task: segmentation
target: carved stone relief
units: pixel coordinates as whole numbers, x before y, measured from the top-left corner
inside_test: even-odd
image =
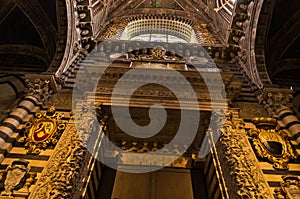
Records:
[[[197,23],[197,24],[193,26],[194,31],[195,29],[196,35],[199,30],[200,34],[200,35],[203,43],[208,44],[217,44],[219,43],[215,36],[208,30],[208,28],[207,24],[203,24]]]
[[[68,91],[70,90],[65,91],[61,90],[60,92],[52,96],[51,97],[47,102],[46,105],[50,105],[49,106],[53,104],[56,108],[67,109],[72,109],[72,92]]]
[[[250,137],[252,137],[252,141],[257,154],[259,157],[268,159],[272,163],[274,168],[280,170],[288,170],[288,164],[287,164],[290,159],[294,159],[297,157],[294,153],[291,145],[288,139],[288,136],[286,132],[282,130],[276,130],[275,128],[277,124],[277,120],[270,118],[257,118],[253,119],[253,121],[257,128],[252,129],[248,132]]]
[[[264,109],[256,102],[252,103],[248,102],[234,102],[232,106],[240,109],[240,111],[239,113],[242,118],[247,119],[252,119],[253,117],[253,115],[260,117],[268,117],[268,115]]]
[[[88,162],[85,161],[90,157],[87,152],[77,132],[76,128],[74,124],[71,124],[67,126],[65,133],[62,136],[57,145],[54,152],[49,161],[47,167],[43,170],[42,174],[29,198],[31,199],[42,198],[74,198],[74,192],[78,191],[80,185],[82,187],[82,182],[78,181],[79,175],[85,168],[83,165]]]
[[[81,119],[76,127],[73,120],[70,121],[56,146],[53,154],[49,160],[47,165],[44,169],[34,189],[28,199],[45,198],[56,198],[73,199],[80,198],[85,184],[85,180],[89,172],[89,163],[92,157],[89,152],[95,152],[91,150],[96,150],[94,145],[100,134],[97,130],[99,130],[99,123],[95,114],[91,112],[88,105],[81,105],[83,106],[78,105],[79,114],[77,119]],[[97,107],[97,114],[101,114],[101,109]],[[95,131],[97,135],[90,133]],[[102,129],[104,132],[105,128]]]
[[[288,89],[275,89],[269,88],[265,89],[263,94],[260,97],[261,102],[265,109],[271,117],[277,114],[282,110],[286,109],[290,109],[292,105],[291,106],[291,102],[293,98],[292,94],[292,90]]]
[[[24,197],[28,196],[30,187],[36,180],[36,173],[32,172],[29,172],[30,168],[28,165],[30,163],[24,160],[14,160],[11,165],[7,167],[7,169],[3,171],[0,171],[0,188],[1,196],[20,196]]]
[[[296,199],[300,198],[300,181],[299,177],[295,176],[282,176],[283,180],[283,181],[281,184],[281,188],[276,188],[274,191],[277,199]]]
[[[220,127],[222,133],[218,144],[216,145],[218,153],[219,158],[222,164],[222,168],[226,184],[230,189],[229,194],[231,198],[263,198],[268,199],[272,197],[267,184],[264,179],[255,156],[248,141],[244,127],[244,122],[240,119],[233,117],[233,113],[229,112],[226,117],[223,127]]]

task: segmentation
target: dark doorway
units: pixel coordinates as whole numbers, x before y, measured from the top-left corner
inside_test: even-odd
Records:
[[[162,169],[158,171],[139,174],[120,172],[106,167],[103,171],[103,175],[101,179],[97,198],[106,199],[184,199],[208,199],[204,175],[202,169],[193,169],[167,168]]]

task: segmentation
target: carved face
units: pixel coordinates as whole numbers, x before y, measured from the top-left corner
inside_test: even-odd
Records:
[[[87,17],[87,14],[83,12],[79,14],[80,19],[83,19]]]

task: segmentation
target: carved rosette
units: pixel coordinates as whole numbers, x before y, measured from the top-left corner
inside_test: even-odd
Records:
[[[255,155],[251,149],[251,146],[247,138],[244,126],[245,125],[241,119],[235,119],[232,113],[229,113],[226,117],[223,127],[220,127],[222,133],[219,142],[216,147],[217,147],[218,154],[219,158],[222,163],[221,167],[223,171],[225,180],[227,186],[230,190],[229,192],[230,198],[255,198],[268,199],[273,198],[269,190],[268,186],[263,177],[262,171],[260,169]]]
[[[49,145],[53,145],[57,143],[60,137],[66,126],[66,125],[61,119],[64,115],[56,113],[54,106],[50,106],[47,112],[41,113],[42,112],[36,113],[34,119],[26,124],[24,130],[23,128],[24,133],[24,137],[20,138],[20,142],[24,142],[28,154],[39,154],[42,149],[46,149]]]
[[[252,136],[252,141],[256,152],[259,157],[268,159],[269,161],[273,163],[273,167],[278,170],[288,170],[288,163],[290,159],[294,159],[297,157],[294,153],[291,145],[288,139],[288,136],[286,132],[282,130],[276,130],[277,121],[272,118],[256,118],[252,120],[256,126],[256,129],[251,129],[248,133],[251,138]]]

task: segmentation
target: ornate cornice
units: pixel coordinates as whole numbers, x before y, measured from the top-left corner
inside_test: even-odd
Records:
[[[235,61],[237,65],[241,66],[245,75],[249,77],[254,84],[256,89],[264,87],[263,86],[262,78],[259,74],[256,65],[255,55],[256,53],[254,50],[257,25],[261,10],[262,4],[264,0],[260,0],[256,1],[250,0],[252,1],[245,1],[237,2],[235,13],[232,24],[231,31],[228,42],[235,50]]]

